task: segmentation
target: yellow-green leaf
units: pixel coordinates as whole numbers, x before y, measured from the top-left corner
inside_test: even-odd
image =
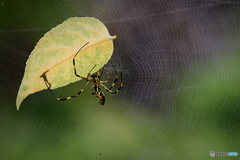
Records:
[[[74,56],[80,48],[89,42],[86,46],[82,48],[75,59],[77,71],[79,75],[86,77],[88,72],[92,69],[95,64],[97,65],[92,72],[93,73],[97,71],[101,68],[108,62],[111,57],[113,50],[113,44],[112,40],[116,38],[116,36],[110,36],[107,29],[103,23],[98,20],[94,18],[86,17],[81,18],[77,17],[67,19],[61,24],[47,32],[39,41],[32,52],[27,61],[24,76],[21,83],[17,97],[16,104],[17,110],[19,110],[20,105],[25,98],[30,94],[43,90],[47,88],[44,82],[43,78],[39,77],[45,72],[48,80],[51,84],[51,88],[53,89],[64,86],[77,81],[81,79],[74,75],[73,63],[72,61]]]

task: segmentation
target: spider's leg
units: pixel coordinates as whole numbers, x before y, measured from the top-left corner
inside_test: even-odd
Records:
[[[55,96],[57,99],[57,100],[62,101],[66,100],[77,97],[82,93],[89,83],[89,80],[84,87],[75,95],[64,98],[59,99],[59,98]]]
[[[111,61],[111,63],[114,69],[116,76],[115,80],[114,81],[110,87],[109,89],[111,90],[112,88],[116,83],[118,79],[118,75],[116,70],[115,67]],[[121,84],[122,82],[122,73],[121,75]]]
[[[94,68],[95,68],[97,64],[95,64],[93,68],[89,71],[88,75],[90,75],[90,74]]]
[[[116,83],[118,79],[119,78],[117,74],[116,75],[115,80],[114,81],[110,87],[109,89],[111,90],[112,88]],[[122,72],[121,74],[121,85],[122,83]]]
[[[48,81],[46,75],[46,74],[48,71],[45,72],[39,77],[43,78],[45,83],[47,87],[50,92],[57,100],[62,101],[77,97],[78,96],[82,93],[89,83],[89,80],[86,84],[83,88],[83,89],[80,90],[76,95],[64,98],[60,98],[55,95],[51,89],[51,85]]]
[[[96,94],[97,90],[97,86],[95,85],[91,87],[93,88],[92,91],[92,95]]]
[[[89,83],[88,81],[85,86],[75,95],[63,98],[60,98],[55,95],[51,89],[47,86],[49,91],[50,91],[50,92],[58,101],[62,101],[77,97],[82,93]],[[46,85],[46,82],[45,83]]]
[[[101,77],[104,71],[104,66],[102,69],[101,75],[99,70],[98,69],[97,74],[99,78],[100,80],[101,78]]]
[[[120,77],[121,77],[121,79],[120,86],[117,90],[113,91],[110,89],[114,86],[114,82],[112,85],[110,88],[107,88],[105,85],[101,84],[101,86],[109,92],[113,94],[115,94],[119,92],[119,91],[123,86],[122,77],[122,73]],[[118,80],[113,81],[115,82],[116,81]]]
[[[81,47],[75,55],[73,59],[74,73],[76,76],[82,78],[86,80],[88,78],[83,77],[78,74],[77,73],[76,67],[75,64],[75,59],[77,55],[80,51],[80,50],[86,46],[86,45],[90,43],[88,41],[86,44]]]
[[[109,82],[110,78],[110,76],[109,72],[106,72],[108,76],[108,77],[107,81],[104,82]]]
[[[101,83],[104,83],[109,82],[110,78],[110,76],[109,72],[106,72],[107,76],[107,80],[102,81],[101,79]],[[99,70],[97,73],[100,80],[101,78],[102,73],[103,75],[103,71],[102,71],[100,76],[99,72],[100,73]]]
[[[47,71],[43,73],[40,77],[44,79],[45,85],[46,83],[47,88],[51,88],[51,84],[49,83],[47,79],[46,74],[48,71],[47,69]]]

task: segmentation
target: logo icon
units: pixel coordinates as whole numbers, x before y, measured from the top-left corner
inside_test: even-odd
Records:
[[[213,151],[211,151],[210,154],[211,157],[214,157],[215,156],[215,152]]]

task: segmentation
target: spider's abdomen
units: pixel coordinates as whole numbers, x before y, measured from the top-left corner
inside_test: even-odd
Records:
[[[96,97],[98,102],[102,105],[106,104],[105,103],[105,96],[102,91],[100,86],[99,85],[95,85],[93,88],[93,93],[92,94]]]
[[[105,103],[105,96],[103,95],[99,95],[97,98],[98,102],[102,105],[106,104]]]

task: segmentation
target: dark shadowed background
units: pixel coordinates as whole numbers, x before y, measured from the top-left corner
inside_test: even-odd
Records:
[[[0,159],[9,160],[17,159],[24,160],[51,160],[55,159],[108,160],[118,159],[123,160],[196,159],[194,160],[210,159],[210,152],[240,152],[240,54],[240,1],[208,0],[203,1],[193,0],[52,0],[25,0],[21,1],[5,0],[0,0],[0,134]],[[91,86],[88,86],[80,97],[62,102],[56,101],[47,90],[35,93],[26,98],[21,105],[20,111],[16,111],[16,97],[24,72],[25,62],[39,39],[49,30],[71,17],[94,17],[102,21],[107,27],[111,35],[119,36],[114,42],[115,49],[111,60],[116,66],[117,70],[123,73],[124,88],[117,94],[113,95],[105,92],[107,100],[104,106],[99,105],[91,93]],[[84,86],[85,82],[80,81],[58,89],[53,90],[60,98],[73,95]],[[114,78],[114,72],[110,73]],[[224,159],[228,157],[216,157]],[[106,67],[110,66],[109,62]]]

